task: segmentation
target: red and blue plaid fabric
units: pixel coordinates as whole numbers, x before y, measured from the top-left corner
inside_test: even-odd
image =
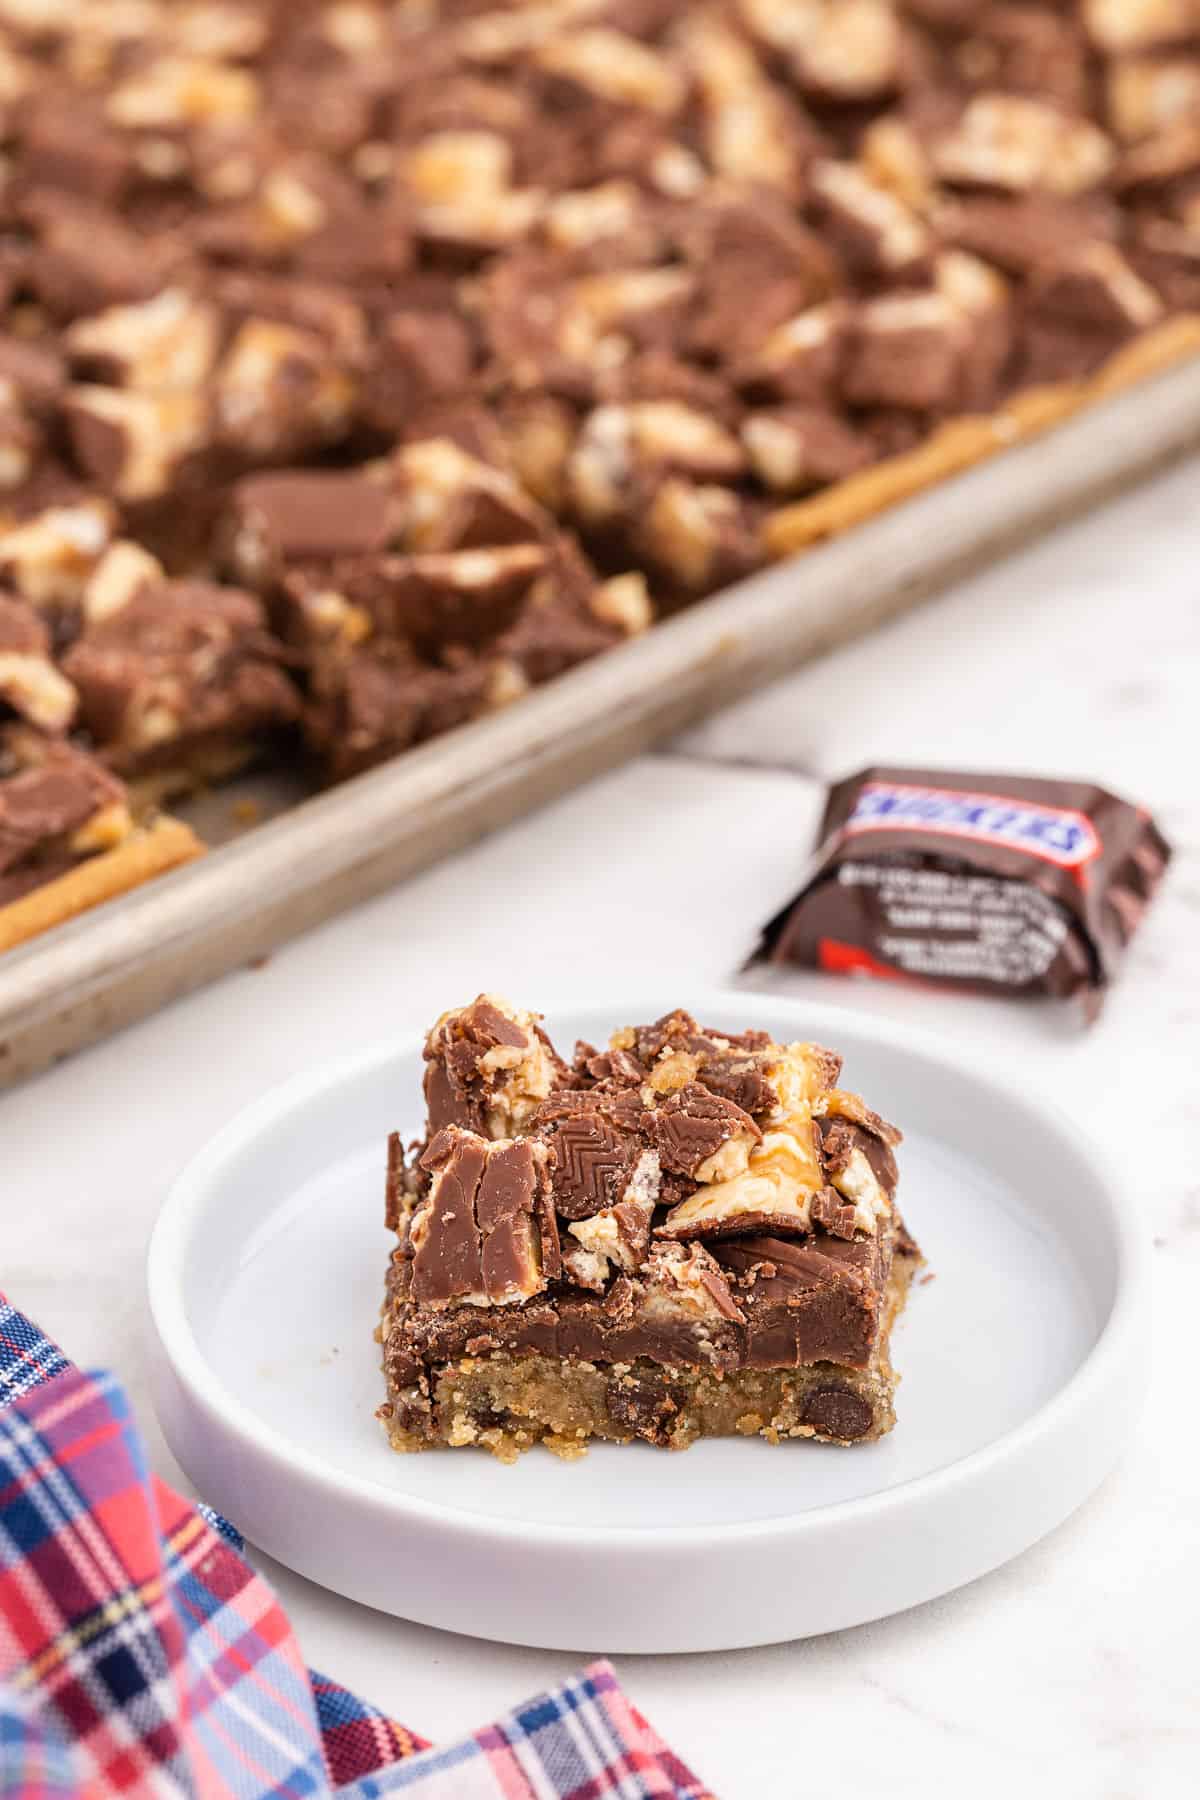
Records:
[[[84,1374],[0,1294],[0,1795],[28,1800],[111,1800],[118,1795],[217,1800],[291,1800],[332,1795],[359,1800],[403,1792],[418,1800],[713,1800],[631,1705],[604,1661],[449,1747],[436,1748],[305,1665],[289,1623],[271,1589],[246,1561],[236,1529],[154,1477],[122,1389],[110,1376]]]

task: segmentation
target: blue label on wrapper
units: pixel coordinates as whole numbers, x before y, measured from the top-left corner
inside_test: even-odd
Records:
[[[954,789],[881,782],[865,783],[844,829],[848,834],[880,830],[915,830],[985,842],[1023,852],[1065,868],[1080,868],[1098,855],[1102,846],[1090,820],[1081,812],[1018,799]]]

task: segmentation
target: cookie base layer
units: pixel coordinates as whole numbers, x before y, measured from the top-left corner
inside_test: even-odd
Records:
[[[507,1464],[538,1443],[568,1461],[584,1455],[591,1438],[626,1443],[639,1438],[668,1449],[683,1450],[702,1437],[760,1436],[773,1444],[800,1438],[845,1446],[878,1440],[895,1425],[894,1395],[898,1380],[888,1354],[890,1331],[904,1305],[920,1256],[897,1254],[887,1288],[887,1312],[871,1363],[863,1370],[826,1361],[778,1371],[750,1368],[721,1373],[694,1365],[670,1367],[646,1359],[610,1364],[504,1352],[452,1361],[433,1374],[434,1426],[427,1435],[400,1426],[392,1401],[380,1409],[392,1448],[402,1454],[437,1448],[482,1447]]]

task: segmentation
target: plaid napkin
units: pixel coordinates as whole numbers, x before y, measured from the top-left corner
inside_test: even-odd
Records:
[[[30,1800],[108,1800],[117,1795],[187,1796],[189,1800],[291,1800],[335,1794],[357,1800],[398,1793],[435,1800],[713,1800],[630,1704],[608,1663],[602,1661],[449,1747],[437,1748],[307,1667],[279,1601],[245,1559],[239,1533],[210,1509],[195,1506],[151,1474],[124,1392],[109,1375],[85,1375],[0,1294],[0,1795]]]

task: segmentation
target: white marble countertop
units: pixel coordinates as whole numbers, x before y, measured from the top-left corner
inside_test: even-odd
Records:
[[[1156,1369],[1146,1417],[1120,1468],[1080,1512],[1035,1550],[965,1590],[895,1619],[817,1640],[718,1656],[620,1659],[619,1671],[635,1700],[724,1800],[827,1794],[908,1800],[957,1791],[990,1800],[1021,1791],[1068,1800],[1170,1800],[1196,1791],[1200,1752],[1196,1620],[1200,1591],[1200,1484],[1191,1327],[1200,1262],[1200,1086],[1200,724],[1200,464],[1192,462],[874,636],[742,704],[659,756],[644,758],[433,871],[0,1100],[4,1288],[84,1363],[113,1365],[131,1387],[161,1472],[182,1483],[149,1413],[141,1333],[142,1264],[148,1233],[172,1173],[246,1099],[292,1072],[358,1044],[417,1030],[446,1002],[488,986],[548,1010],[569,999],[726,980],[756,927],[790,891],[815,821],[823,779],[877,760],[1091,775],[1152,806],[1178,855],[1101,1022],[1090,1034],[1045,1010],[793,976],[795,990],[912,1020],[1005,1058],[1031,1083],[1051,1089],[1112,1155],[1155,1249]],[[259,1557],[284,1598],[308,1658],[436,1740],[465,1730],[567,1671],[579,1658],[490,1645],[403,1623],[345,1602]]]

